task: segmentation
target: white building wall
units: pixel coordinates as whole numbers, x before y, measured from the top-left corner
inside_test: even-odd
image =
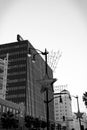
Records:
[[[62,93],[68,93],[66,94],[61,94],[62,99],[62,103],[60,103],[60,99],[59,95],[60,97],[59,93],[55,95],[54,93],[54,107],[55,117],[55,121],[58,125],[58,123],[62,125],[63,126],[64,124],[67,128],[67,130],[72,130],[73,127],[75,130],[80,130],[79,120],[77,119],[75,114],[73,113],[72,112],[72,101],[70,95],[70,94],[67,90],[63,90]],[[87,129],[87,115],[85,112],[82,117],[83,117],[81,120],[81,125],[83,125],[85,130],[86,127]],[[63,116],[65,116],[65,121],[63,121]]]
[[[62,103],[60,103],[60,97],[59,96],[61,95],[58,94],[54,95],[54,103],[55,117],[55,121],[56,123],[60,123],[63,127],[64,124],[67,128],[68,129],[72,129],[73,127],[73,122],[71,121],[72,117],[72,113],[71,100],[70,94],[67,90],[63,90],[62,93],[67,93],[65,94],[61,94],[62,99]],[[65,117],[65,121],[63,121],[63,115]]]
[[[83,121],[82,122],[81,121],[82,125],[84,125],[84,128],[87,128],[87,113],[84,113],[83,117]]]

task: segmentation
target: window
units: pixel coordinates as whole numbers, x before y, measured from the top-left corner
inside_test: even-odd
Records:
[[[10,108],[10,112],[12,112],[12,108]]]
[[[5,112],[5,106],[3,106],[3,112]]]
[[[8,113],[9,109],[7,106],[7,111]]]
[[[13,114],[15,114],[15,108],[13,111]]]
[[[16,110],[16,114],[18,114],[18,110]]]
[[[55,105],[58,105],[57,101],[56,103],[55,101]]]
[[[56,121],[57,120],[60,118],[56,117]]]
[[[58,112],[58,110],[55,111]]]
[[[0,113],[1,111],[1,104],[0,106]]]
[[[56,113],[56,116],[59,116],[59,113]]]

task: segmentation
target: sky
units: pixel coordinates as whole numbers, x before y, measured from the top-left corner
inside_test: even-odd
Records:
[[[67,83],[67,88],[70,92],[70,94],[75,96],[78,95],[79,99],[80,111],[82,111],[87,112],[87,109],[84,104],[82,100],[82,96],[85,91],[87,91],[87,0],[0,0],[0,44],[3,44],[17,41],[17,34],[20,34],[24,40],[29,40],[33,46],[37,49],[44,51],[45,49],[46,48],[50,56],[52,49],[55,53],[59,50],[62,54],[56,67],[56,69],[54,73],[53,72],[54,78],[57,78],[57,82],[53,86],[66,85]],[[77,105],[76,101],[77,100],[72,97],[73,111],[77,111]]]

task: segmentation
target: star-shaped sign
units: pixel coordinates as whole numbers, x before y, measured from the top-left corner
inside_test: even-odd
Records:
[[[77,118],[84,118],[82,117],[84,113],[80,112],[78,112],[74,114],[78,117],[75,118],[79,119]]]
[[[45,90],[46,92],[46,89],[49,89],[50,85],[52,88],[53,83],[56,82],[57,79],[55,78],[49,78],[48,75],[45,75],[43,79],[39,80],[39,82],[41,85],[41,92],[42,94]]]

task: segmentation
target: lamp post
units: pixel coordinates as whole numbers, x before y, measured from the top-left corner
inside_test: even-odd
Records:
[[[79,112],[75,113],[77,117],[78,120],[79,118],[79,122],[80,130],[81,130],[81,120],[83,113],[80,112],[79,103],[78,96],[72,96],[77,99],[77,105],[78,111]]]
[[[42,85],[42,89],[41,90],[42,92],[46,92],[46,102],[45,103],[46,103],[46,119],[47,119],[47,130],[49,130],[49,103],[50,102],[48,96],[49,93],[48,92],[49,91],[48,89],[50,84],[51,85],[51,87],[56,80],[55,78],[49,78],[49,76],[48,76],[48,69],[47,68],[48,68],[48,65],[47,65],[47,54],[49,53],[47,52],[46,48],[45,51],[43,52],[37,49],[34,49],[34,48],[29,48],[29,51],[28,54],[30,56],[31,55],[31,50],[36,50],[37,51],[37,53],[33,54],[33,59],[32,60],[35,61],[35,57],[36,55],[41,54],[45,56],[45,75],[43,79],[38,82]],[[39,52],[39,53],[38,53]]]

